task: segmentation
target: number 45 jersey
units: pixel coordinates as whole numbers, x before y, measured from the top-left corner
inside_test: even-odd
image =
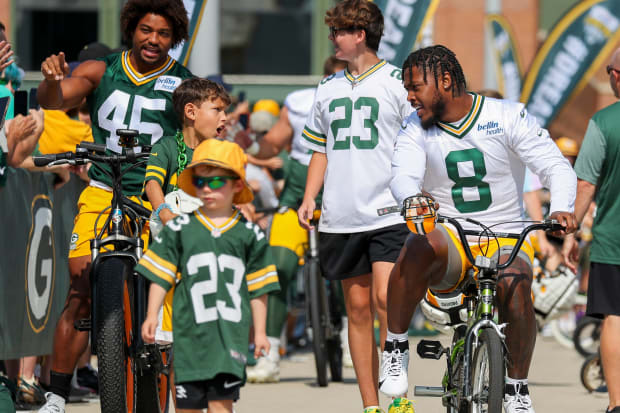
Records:
[[[366,231],[403,223],[398,213],[381,214],[377,211],[397,205],[389,189],[391,160],[397,135],[401,124],[413,110],[406,98],[407,93],[402,84],[401,70],[382,60],[356,78],[346,70],[338,72],[322,80],[317,88],[313,107],[302,133],[302,141],[310,150],[326,154],[328,162],[324,178],[324,188],[319,231],[334,233],[350,233]]]
[[[182,215],[169,222],[154,240],[136,267],[136,271],[167,290],[175,286],[172,316],[175,378],[177,382],[208,380],[220,373],[229,373],[245,380],[245,368],[252,314],[250,300],[279,289],[278,277],[266,237],[256,224],[247,222],[237,210],[226,223],[217,227],[198,210],[190,215]]]
[[[426,129],[422,128],[418,117],[413,115],[403,125],[398,137],[392,165],[393,178],[390,187],[400,206],[406,197],[418,194],[423,189],[430,193],[440,205],[439,213],[453,217],[469,217],[488,225],[509,221],[521,221],[525,164],[531,169],[551,192],[551,211],[567,211],[572,212],[576,193],[576,177],[570,165],[549,136],[548,132],[540,127],[535,118],[527,113],[522,104],[489,98],[471,93],[473,100],[472,108],[465,118],[453,124],[439,122]],[[518,232],[523,228],[523,222],[494,227],[495,230]],[[475,225],[463,222],[464,228],[481,229]]]
[[[109,55],[101,59],[106,64],[106,68],[98,86],[88,98],[92,124],[93,139],[97,143],[106,144],[108,150],[118,153],[122,151],[118,143],[117,129],[134,129],[139,131],[139,145],[154,145],[161,137],[174,135],[180,124],[172,106],[172,93],[183,80],[193,76],[190,71],[170,57],[158,68],[146,74],[140,74],[132,66],[130,60],[131,50]],[[122,184],[125,195],[140,195],[144,181],[145,165],[134,169],[123,176]],[[90,177],[111,187],[112,182],[102,169],[110,170],[110,166],[93,164],[89,172]],[[129,168],[125,164],[122,169]]]

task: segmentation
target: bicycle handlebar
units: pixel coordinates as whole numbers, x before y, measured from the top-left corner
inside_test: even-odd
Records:
[[[438,214],[437,222],[443,223],[447,222],[455,227],[469,261],[476,267],[481,268],[475,264],[475,260],[472,253],[467,240],[467,235],[480,236],[485,236],[497,238],[505,238],[518,239],[507,261],[502,264],[491,264],[490,269],[501,270],[506,268],[512,264],[528,234],[532,231],[538,230],[556,231],[565,229],[557,220],[548,219],[528,226],[519,234],[514,233],[494,232],[489,229],[484,229],[480,231],[470,230],[464,230],[458,220],[454,218],[443,216]],[[470,219],[464,219],[468,222],[480,225],[477,221]]]
[[[135,163],[142,158],[150,157],[150,153],[146,151],[137,153],[129,150],[124,154],[105,155],[106,149],[105,145],[88,142],[82,142],[76,146],[76,152],[67,152],[56,154],[51,154],[36,156],[33,157],[34,165],[40,167],[52,164],[62,164],[67,163],[74,164],[84,164],[88,161],[106,163]]]

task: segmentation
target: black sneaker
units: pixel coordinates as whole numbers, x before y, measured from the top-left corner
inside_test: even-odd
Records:
[[[92,390],[93,392],[98,394],[98,374],[96,369],[88,365],[77,369],[77,382],[79,386],[88,388]]]
[[[606,413],[620,413],[620,406],[617,406],[615,407],[611,410],[606,409]]]

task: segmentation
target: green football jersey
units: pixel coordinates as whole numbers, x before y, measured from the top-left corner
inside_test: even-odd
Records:
[[[163,138],[153,146],[146,169],[145,183],[151,180],[155,180],[162,188],[164,195],[174,191],[177,183],[179,166],[178,157],[179,153],[175,136]],[[187,146],[185,151],[187,159],[186,166],[190,164],[193,156],[193,149]]]
[[[237,210],[226,223],[217,227],[199,209],[192,214],[179,216],[169,222],[154,240],[136,267],[136,271],[167,290],[175,286],[172,316],[175,379],[177,383],[210,379],[221,373],[230,373],[245,381],[246,354],[248,350],[250,326],[252,322],[250,300],[279,289],[278,277],[266,237],[257,225],[246,221]]]
[[[172,107],[172,92],[184,79],[192,77],[191,72],[173,59],[169,57],[160,68],[143,75],[135,71],[130,62],[130,51],[119,52],[100,59],[106,63],[106,69],[98,86],[88,98],[92,123],[92,134],[95,142],[105,144],[110,152],[121,153],[121,148],[118,144],[117,129],[134,129],[139,131],[139,145],[153,145],[163,137],[173,135],[181,125]],[[134,168],[123,176],[123,192],[127,195],[140,195],[143,186],[145,166]],[[93,165],[89,172],[90,177],[109,186],[113,185],[110,178],[102,169],[111,170],[107,165]],[[125,164],[124,169],[130,166]]]

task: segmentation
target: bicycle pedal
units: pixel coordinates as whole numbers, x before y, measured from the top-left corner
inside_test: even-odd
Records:
[[[417,352],[420,357],[426,359],[432,359],[439,360],[444,353],[447,353],[447,349],[443,347],[439,341],[427,340],[421,340],[417,346]]]
[[[91,320],[92,319],[82,319],[74,321],[74,328],[79,331],[90,331],[92,327]]]

